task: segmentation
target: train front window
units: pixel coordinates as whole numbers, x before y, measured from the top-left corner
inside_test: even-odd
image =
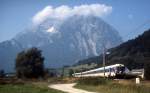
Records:
[[[119,74],[125,73],[125,67],[117,67],[117,73],[121,73]]]

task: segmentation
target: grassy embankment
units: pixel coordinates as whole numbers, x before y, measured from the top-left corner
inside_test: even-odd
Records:
[[[66,93],[58,90],[57,90],[49,88],[48,89],[48,85],[51,84],[43,81],[41,82],[37,81],[35,82],[27,81],[29,82],[21,83],[12,83],[4,84],[0,84],[0,93]]]
[[[146,82],[142,84],[136,85],[134,80],[123,80],[119,81],[109,80],[107,78],[107,80],[99,78],[100,79],[96,78],[88,78],[84,79],[80,79],[78,82],[78,84],[74,87],[90,91],[92,91],[100,93],[150,93],[150,83],[146,83]]]

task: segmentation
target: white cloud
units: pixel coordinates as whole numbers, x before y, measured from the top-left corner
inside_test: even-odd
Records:
[[[63,5],[55,8],[51,6],[48,6],[44,8],[44,9],[40,11],[36,14],[35,15],[32,19],[33,23],[35,24],[39,24],[46,20],[46,19],[51,18],[61,19],[62,20],[70,16],[75,15],[94,15],[100,17],[108,14],[112,11],[112,7],[111,6],[107,6],[104,4],[92,4],[90,5],[83,5],[71,7],[67,6],[68,5]]]

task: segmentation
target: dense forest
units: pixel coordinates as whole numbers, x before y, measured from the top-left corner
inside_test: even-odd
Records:
[[[116,63],[120,63],[125,65],[130,69],[136,69],[143,68],[145,65],[150,64],[150,29],[146,31],[143,34],[138,36],[137,38],[133,39],[121,44],[118,46],[114,48],[113,48],[106,50],[110,52],[110,54],[108,55],[106,55],[106,65],[114,64]],[[88,59],[82,60],[81,60],[76,64],[75,65],[87,64],[96,63],[99,65],[97,66],[102,66],[102,55],[94,57]]]

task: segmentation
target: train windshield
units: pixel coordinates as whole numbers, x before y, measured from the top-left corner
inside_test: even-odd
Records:
[[[124,66],[122,67],[117,67],[117,73],[121,74],[125,73],[125,67]]]

